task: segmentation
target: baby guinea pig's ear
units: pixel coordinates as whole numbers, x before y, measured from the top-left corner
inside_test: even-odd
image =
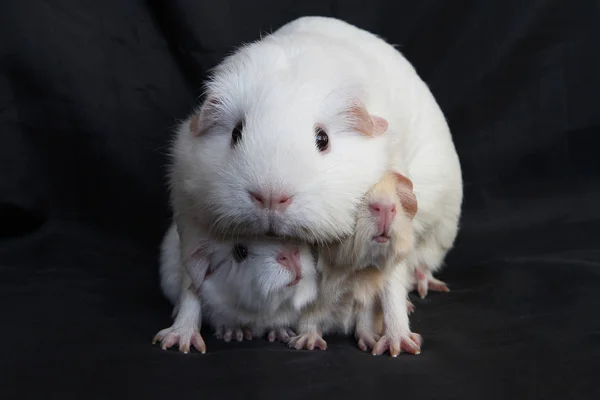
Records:
[[[388,129],[388,122],[385,118],[370,114],[364,105],[361,102],[353,101],[350,106],[345,109],[343,113],[348,122],[350,128],[367,136],[378,136],[384,134]]]
[[[413,184],[411,180],[405,176],[394,171],[394,175],[396,179],[396,189],[405,213],[412,220],[416,214],[418,209],[418,205],[416,197],[413,191]]]
[[[195,111],[190,121],[190,131],[193,136],[200,136],[206,132],[216,123],[218,116],[218,112],[220,104],[216,97],[212,96],[209,96],[198,110]]]

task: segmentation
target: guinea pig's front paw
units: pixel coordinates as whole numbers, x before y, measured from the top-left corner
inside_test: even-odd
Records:
[[[160,341],[162,350],[166,350],[170,348],[174,345],[179,343],[179,350],[186,354],[190,352],[190,347],[193,346],[198,351],[203,354],[206,352],[206,345],[201,335],[197,329],[186,327],[176,327],[172,326],[162,330],[157,333],[152,342],[154,344]]]
[[[358,347],[363,351],[367,351],[375,347],[377,343],[381,338],[381,336],[377,334],[370,332],[362,332],[357,330],[355,333],[355,339],[356,337]]]
[[[384,334],[376,343],[372,351],[372,355],[380,355],[389,350],[391,356],[396,357],[403,351],[413,354],[421,354],[422,337],[417,333],[409,332],[408,334],[402,335],[388,335]]]
[[[291,338],[297,336],[295,332],[288,328],[280,328],[276,329],[271,329],[268,333],[267,338],[269,342],[279,341],[285,343],[290,342]]]
[[[215,335],[218,339],[222,339],[226,342],[230,342],[233,339],[239,342],[246,340],[252,340],[253,336],[252,330],[248,328],[238,327],[233,327],[222,326],[216,331]]]
[[[316,332],[311,332],[305,333],[292,337],[288,343],[289,348],[294,348],[298,350],[303,349],[312,350],[316,348],[323,350],[327,350],[327,345],[326,341],[322,338],[320,334]]]

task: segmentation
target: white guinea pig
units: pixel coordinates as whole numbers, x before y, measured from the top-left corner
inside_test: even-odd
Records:
[[[187,318],[187,313],[180,301],[182,290],[187,292],[192,282],[192,294],[200,293],[202,318],[216,330],[218,336],[228,341],[233,337],[238,340],[269,333],[269,340],[279,339],[286,342],[292,332],[288,328],[294,325],[302,308],[317,297],[317,279],[314,259],[309,246],[292,244],[268,239],[239,242],[208,240],[202,248],[209,260],[208,273],[198,292],[193,274],[189,279],[180,262],[178,236],[175,227],[171,226],[163,241],[160,270],[161,286],[164,293],[175,305],[176,320],[172,327],[158,333],[156,340],[161,340],[165,349],[178,342],[183,352],[189,351],[190,343],[181,341],[191,335],[183,332],[198,331],[198,318]]]
[[[364,194],[390,168],[411,178],[420,206],[413,223],[418,245],[410,260],[411,266],[427,278],[440,266],[457,233],[462,197],[462,184],[460,166],[447,123],[430,91],[411,65],[395,48],[373,34],[336,19],[321,17],[303,17],[289,23],[261,40],[240,48],[216,67],[207,83],[203,105],[179,126],[172,152],[170,179],[172,205],[181,239],[184,263],[199,262],[193,257],[199,237],[210,234],[214,237],[268,235],[289,237],[319,244],[330,243],[352,234],[356,208]]]

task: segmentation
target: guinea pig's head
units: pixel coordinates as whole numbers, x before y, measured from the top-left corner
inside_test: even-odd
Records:
[[[360,89],[332,76],[328,80],[301,68],[295,68],[293,62],[281,60],[277,52],[267,54],[253,53],[251,45],[249,50],[235,55],[220,66],[208,84],[205,99],[200,108],[181,125],[175,149],[172,186],[189,199],[186,208],[195,212],[195,218],[215,235],[264,235],[320,243],[334,241],[351,234],[354,226],[356,207],[369,187],[380,179],[386,168],[386,140],[387,120],[369,113],[362,100],[363,93]]]
[[[412,221],[417,211],[417,200],[413,192],[413,186],[411,181],[403,175],[393,172],[387,172],[382,179],[368,191],[358,209],[354,235],[339,247],[337,257],[351,257],[354,263],[359,267],[370,265],[379,266],[389,260],[405,256],[413,246],[414,240]]]
[[[239,241],[231,246],[230,255],[237,267],[231,271],[238,273],[243,270],[246,281],[242,284],[252,288],[252,293],[258,293],[261,298],[268,299],[274,296],[295,298],[302,305],[316,297],[316,271],[314,258],[308,246],[304,245],[290,244],[272,240],[265,240],[257,241],[253,240],[245,242]]]

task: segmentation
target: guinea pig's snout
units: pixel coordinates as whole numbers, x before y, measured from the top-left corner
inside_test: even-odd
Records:
[[[277,254],[276,260],[280,265],[291,273],[293,278],[292,279],[288,286],[294,286],[299,282],[302,277],[301,271],[301,267],[300,252],[299,247],[286,247]]]
[[[388,202],[374,202],[369,205],[370,210],[372,214],[375,219],[377,225],[378,235],[384,238],[389,237],[391,227],[392,223],[395,218],[397,212],[395,203]]]
[[[258,207],[282,212],[286,210],[292,202],[292,196],[284,193],[277,192],[255,191],[250,191],[249,194],[252,200]]]

